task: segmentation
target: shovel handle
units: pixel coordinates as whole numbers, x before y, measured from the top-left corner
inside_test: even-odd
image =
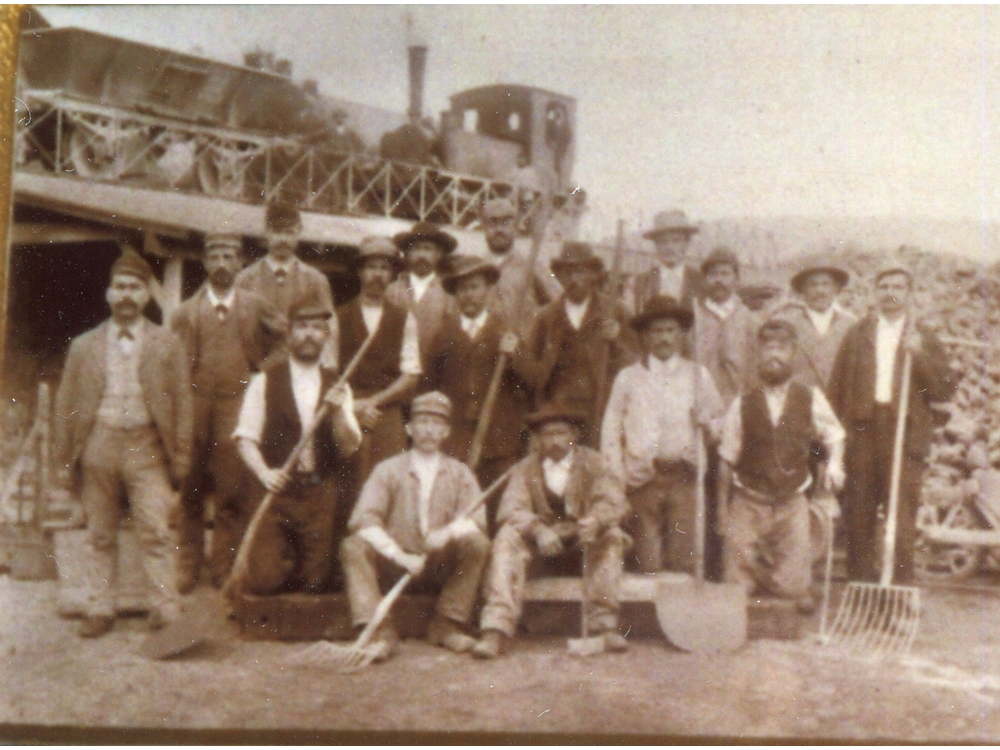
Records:
[[[892,462],[890,492],[885,532],[885,538],[880,585],[886,587],[892,584],[897,526],[897,522],[906,425],[908,413],[912,366],[912,353],[907,349],[904,356]]]

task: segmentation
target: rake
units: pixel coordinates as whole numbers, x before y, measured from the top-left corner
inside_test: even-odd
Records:
[[[347,645],[319,641],[301,650],[296,657],[297,662],[306,666],[331,668],[335,671],[342,673],[356,672],[371,664],[382,650],[380,646],[371,644],[373,636],[389,614],[393,605],[413,578],[410,573],[405,573],[381,600],[372,617],[354,642]],[[471,516],[507,479],[517,465],[508,469],[485,490],[480,493],[475,502],[458,515],[455,520]]]
[[[895,435],[888,513],[886,521],[882,566],[879,583],[849,582],[831,629],[825,640],[851,651],[869,654],[874,658],[907,653],[916,637],[920,618],[920,591],[917,587],[892,585],[900,485],[913,356],[908,350],[904,357],[901,390]]]

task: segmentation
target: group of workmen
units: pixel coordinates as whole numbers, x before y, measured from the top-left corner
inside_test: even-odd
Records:
[[[894,264],[876,273],[872,313],[859,321],[836,304],[849,273],[833,265],[805,267],[790,280],[795,298],[762,312],[751,311],[739,297],[740,260],[729,248],[715,248],[696,269],[688,260],[694,227],[679,210],[662,212],[646,235],[656,246],[655,266],[635,279],[632,309],[608,292],[603,261],[586,242],[566,241],[543,275],[516,241],[517,208],[505,198],[486,201],[481,215],[489,257],[457,254],[455,237],[423,221],[393,238],[369,237],[360,243],[356,264],[361,293],[335,308],[327,277],[295,257],[303,224],[294,200],[279,197],[267,205],[265,223],[266,255],[245,268],[241,237],[209,233],[202,254],[208,280],[159,327],[144,316],[154,272],[137,252],[127,247],[113,266],[107,296],[112,318],[72,341],[58,393],[55,448],[60,491],[77,493],[88,522],[87,604],[79,635],[96,638],[114,628],[118,524],[127,495],[151,588],[150,629],[163,628],[205,575],[215,587],[226,585],[250,522],[267,494],[271,499],[247,541],[247,560],[236,589],[255,595],[346,590],[354,626],[364,628],[392,582],[409,573],[411,589],[437,596],[427,640],[453,651],[495,658],[516,633],[528,578],[540,575],[583,575],[589,633],[614,652],[629,647],[618,628],[618,590],[622,572],[695,571],[698,498],[706,497],[705,567],[710,577],[744,584],[749,592],[792,600],[801,612],[813,610],[809,502],[838,493],[843,505],[850,579],[878,580],[880,527],[889,487],[904,354],[912,356],[912,383],[903,454],[895,580],[912,581],[915,520],[923,465],[933,425],[931,404],[948,398],[955,382],[939,342],[911,313],[912,271]],[[388,659],[398,638],[389,617],[375,631],[377,659]],[[470,622],[481,596],[480,622]]]

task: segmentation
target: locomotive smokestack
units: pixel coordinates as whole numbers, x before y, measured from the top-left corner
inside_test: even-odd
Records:
[[[412,120],[422,118],[424,81],[425,75],[427,52],[427,46],[422,44],[415,44],[408,47],[409,59],[409,105],[408,114]]]

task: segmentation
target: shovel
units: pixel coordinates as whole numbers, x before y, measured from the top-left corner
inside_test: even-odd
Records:
[[[587,571],[588,545],[583,544],[583,557],[581,587],[581,637],[569,639],[567,646],[569,655],[580,657],[587,657],[603,653],[606,649],[603,636],[588,636],[588,601],[586,581]]]
[[[663,632],[671,644],[684,651],[703,655],[735,651],[746,642],[748,626],[747,601],[746,590],[742,584],[709,582],[705,580],[705,542],[706,532],[705,509],[705,478],[707,463],[702,426],[695,418],[695,438],[697,459],[695,527],[694,531],[695,575],[693,580],[660,582],[656,605],[657,618]],[[695,413],[699,403],[700,383],[702,372],[699,365],[696,370],[694,393]],[[698,315],[695,311],[693,339],[697,342],[697,327]]]

